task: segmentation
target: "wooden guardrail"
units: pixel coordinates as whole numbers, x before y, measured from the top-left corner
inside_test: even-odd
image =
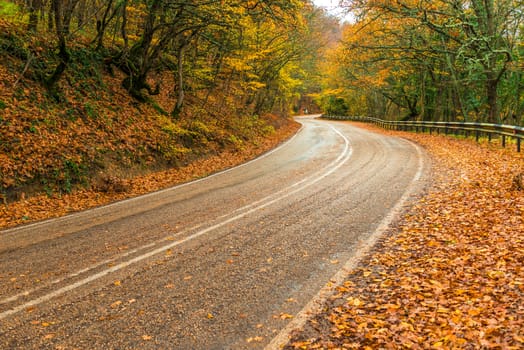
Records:
[[[438,133],[442,132],[445,134],[453,134],[457,135],[462,134],[467,137],[474,135],[477,143],[482,135],[487,135],[490,142],[494,134],[500,136],[502,145],[505,148],[507,141],[507,137],[516,139],[517,152],[521,152],[521,145],[524,138],[524,127],[500,124],[496,124],[469,122],[443,122],[421,121],[389,121],[376,118],[366,117],[334,116],[323,116],[322,117],[327,119],[356,121],[372,123],[386,129],[421,132],[430,132],[435,131]]]

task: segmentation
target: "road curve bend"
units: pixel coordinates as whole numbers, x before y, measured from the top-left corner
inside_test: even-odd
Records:
[[[292,319],[299,320],[323,287],[362,253],[362,247],[369,246],[399,211],[399,206],[423,188],[428,161],[418,146],[406,140],[372,133],[348,124],[304,117],[296,119],[304,126],[296,136],[280,147],[251,162],[194,182],[73,215],[0,232],[0,348],[11,349],[258,349],[275,347],[283,339]]]

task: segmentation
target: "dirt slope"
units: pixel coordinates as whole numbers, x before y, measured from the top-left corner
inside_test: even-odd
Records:
[[[49,96],[41,83],[43,75],[52,71],[53,44],[45,36],[28,36],[27,32],[0,19],[0,227],[6,227],[59,215],[150,191],[201,176],[238,163],[265,151],[292,133],[297,127],[292,120],[274,115],[259,116],[241,112],[241,107],[234,104],[234,96],[218,87],[215,95],[209,97],[206,108],[200,96],[188,94],[185,109],[176,119],[170,115],[175,103],[172,76],[155,75],[156,82],[161,82],[162,90],[147,103],[136,102],[122,86],[123,74],[116,69],[108,70],[101,55],[79,40],[70,47],[71,61],[64,77],[60,82],[58,101]]]

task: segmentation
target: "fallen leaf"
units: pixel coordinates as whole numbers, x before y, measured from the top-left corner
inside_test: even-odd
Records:
[[[113,309],[117,308],[118,307],[123,303],[121,302],[123,301],[119,300],[114,302],[109,306]]]
[[[252,337],[245,340],[249,343],[256,342],[261,342],[264,338],[260,336],[254,336],[256,337]]]
[[[290,319],[294,317],[295,316],[286,313],[282,313],[277,317],[283,320],[288,319]]]
[[[522,277],[524,217],[524,192],[513,190],[511,182],[515,175],[524,172],[524,155],[512,151],[443,136],[387,131],[364,125],[374,131],[410,139],[423,147],[429,153],[432,160],[432,177],[422,198],[414,200],[404,216],[385,234],[378,245],[360,261],[360,267],[350,270],[345,281],[336,286],[336,294],[322,305],[319,314],[312,316],[304,330],[295,332],[285,349],[316,349],[361,348],[365,349],[396,348],[401,344],[406,348],[426,348],[461,349],[465,347],[519,349],[523,346],[521,307],[524,303],[524,281]]]

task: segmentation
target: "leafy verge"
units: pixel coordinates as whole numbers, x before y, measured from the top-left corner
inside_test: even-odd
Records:
[[[153,172],[181,168],[197,160],[215,159],[218,154],[228,154],[231,158],[228,164],[206,165],[206,171],[216,171],[220,165],[230,165],[263,150],[266,139],[273,139],[292,128],[291,122],[283,116],[278,117],[267,113],[261,116],[242,110],[231,92],[218,87],[207,98],[207,107],[203,108],[198,96],[188,94],[186,108],[175,118],[166,113],[174,108],[175,101],[169,88],[163,89],[146,103],[140,103],[133,99],[121,84],[125,74],[118,69],[106,70],[103,56],[80,39],[69,47],[69,67],[59,85],[59,101],[53,98],[41,83],[41,76],[47,74],[46,57],[54,55],[51,40],[44,34],[30,36],[25,30],[0,18],[0,200],[1,206],[0,227],[24,222],[104,203],[104,200],[94,200],[90,197],[93,192],[106,199],[141,193],[133,189],[135,176],[145,176]],[[150,76],[166,86],[174,86],[174,76],[160,73]],[[64,198],[72,198],[68,209],[49,203],[55,200],[62,203]],[[89,193],[88,198],[74,197],[79,193]],[[46,207],[56,209],[55,213],[44,213]],[[35,197],[29,201],[36,207],[29,209],[27,199]],[[144,188],[156,189],[145,183]],[[164,187],[173,181],[161,183]]]
[[[400,348],[423,349],[489,348],[498,349],[521,349],[524,345],[524,273],[522,265],[524,258],[524,193],[521,180],[524,169],[524,156],[513,151],[439,136],[392,133],[415,141],[424,146],[434,159],[433,182],[428,191],[360,264],[358,268],[350,272],[344,284],[336,288],[335,294],[326,304],[322,313],[309,320],[304,330],[296,333],[285,349],[393,349]]]

